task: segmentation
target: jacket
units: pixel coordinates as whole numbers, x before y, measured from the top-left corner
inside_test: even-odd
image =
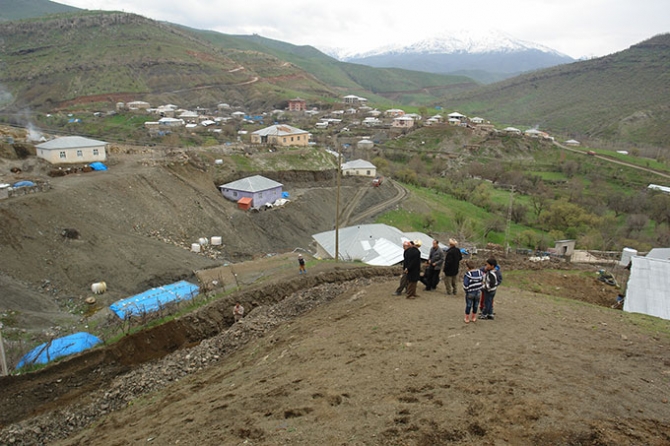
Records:
[[[446,252],[444,263],[444,271],[445,275],[450,276],[454,276],[458,275],[459,270],[459,266],[462,259],[462,255],[460,249],[452,245]]]
[[[467,294],[475,292],[479,292],[483,289],[484,285],[484,273],[479,269],[474,269],[467,272],[464,277],[463,288]]]
[[[437,248],[431,247],[428,261],[434,269],[438,271],[441,270],[444,262],[444,257],[445,253],[439,246]],[[434,262],[434,266],[432,265]]]
[[[407,270],[407,278],[409,282],[418,282],[419,280],[421,268],[421,252],[416,246],[412,246],[404,251],[404,260],[403,265],[405,270]]]

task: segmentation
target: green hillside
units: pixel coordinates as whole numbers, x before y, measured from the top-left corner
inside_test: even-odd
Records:
[[[66,13],[80,11],[80,9],[62,4],[44,0],[0,0],[0,22],[7,21],[39,17],[54,14]]]
[[[500,123],[525,128],[536,126],[549,131],[581,139],[585,137],[628,142],[634,144],[648,144],[666,146],[670,145],[670,128],[667,124],[670,116],[670,33],[653,37],[624,51],[596,59],[578,62],[522,75],[506,81],[482,87],[476,90],[446,97],[445,101],[467,114],[483,116]]]

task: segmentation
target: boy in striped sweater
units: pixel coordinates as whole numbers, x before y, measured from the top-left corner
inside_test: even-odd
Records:
[[[484,275],[482,271],[476,267],[472,261],[468,260],[466,263],[467,271],[464,277],[463,288],[465,292],[466,304],[464,322],[467,323],[476,321],[477,317],[477,312],[480,298],[483,287]]]

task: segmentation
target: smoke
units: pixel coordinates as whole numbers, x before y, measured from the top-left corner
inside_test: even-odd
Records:
[[[1,83],[0,85],[0,108],[12,102],[13,100],[13,96]]]
[[[27,134],[27,139],[30,141],[36,142],[40,141],[44,138],[41,132],[34,126],[32,122],[28,122],[26,126]]]

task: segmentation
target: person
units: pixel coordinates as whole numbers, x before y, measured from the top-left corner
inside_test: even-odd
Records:
[[[441,249],[437,240],[433,240],[432,245],[426,265],[425,273],[422,282],[425,286],[425,291],[435,290],[439,282],[440,278],[439,276],[444,262],[444,251]]]
[[[466,266],[468,270],[464,276],[463,283],[463,288],[465,292],[466,304],[464,321],[465,323],[476,322],[477,318],[477,311],[482,290],[484,276],[482,270],[475,267],[474,263],[470,260],[466,261]]]
[[[417,297],[416,290],[417,284],[419,280],[421,267],[421,254],[419,248],[421,245],[421,240],[410,242],[410,245],[404,253],[404,268],[407,272],[407,292],[406,297],[409,299],[413,299]]]
[[[484,303],[481,316],[481,319],[485,319],[494,320],[493,307],[493,302],[497,288],[502,281],[502,274],[495,258],[492,257],[487,260],[483,269],[484,278],[483,297]]]
[[[305,262],[304,258],[303,258],[302,254],[299,254],[298,256],[299,270],[299,274],[301,274],[306,273]]]
[[[392,295],[399,296],[405,291],[406,291],[407,285],[407,271],[404,267],[404,264],[403,267],[403,271],[400,278],[400,282],[398,287]],[[410,245],[410,241],[403,241],[402,247],[405,252],[408,249]]]
[[[244,316],[244,307],[238,302],[237,301],[233,309],[233,314],[235,322],[236,322],[243,318]]]
[[[449,247],[445,254],[444,267],[443,269],[445,277],[446,294],[448,295],[452,294],[457,295],[457,278],[459,271],[459,266],[462,259],[462,254],[459,248],[457,247],[458,243],[455,239],[451,238],[449,240]]]

